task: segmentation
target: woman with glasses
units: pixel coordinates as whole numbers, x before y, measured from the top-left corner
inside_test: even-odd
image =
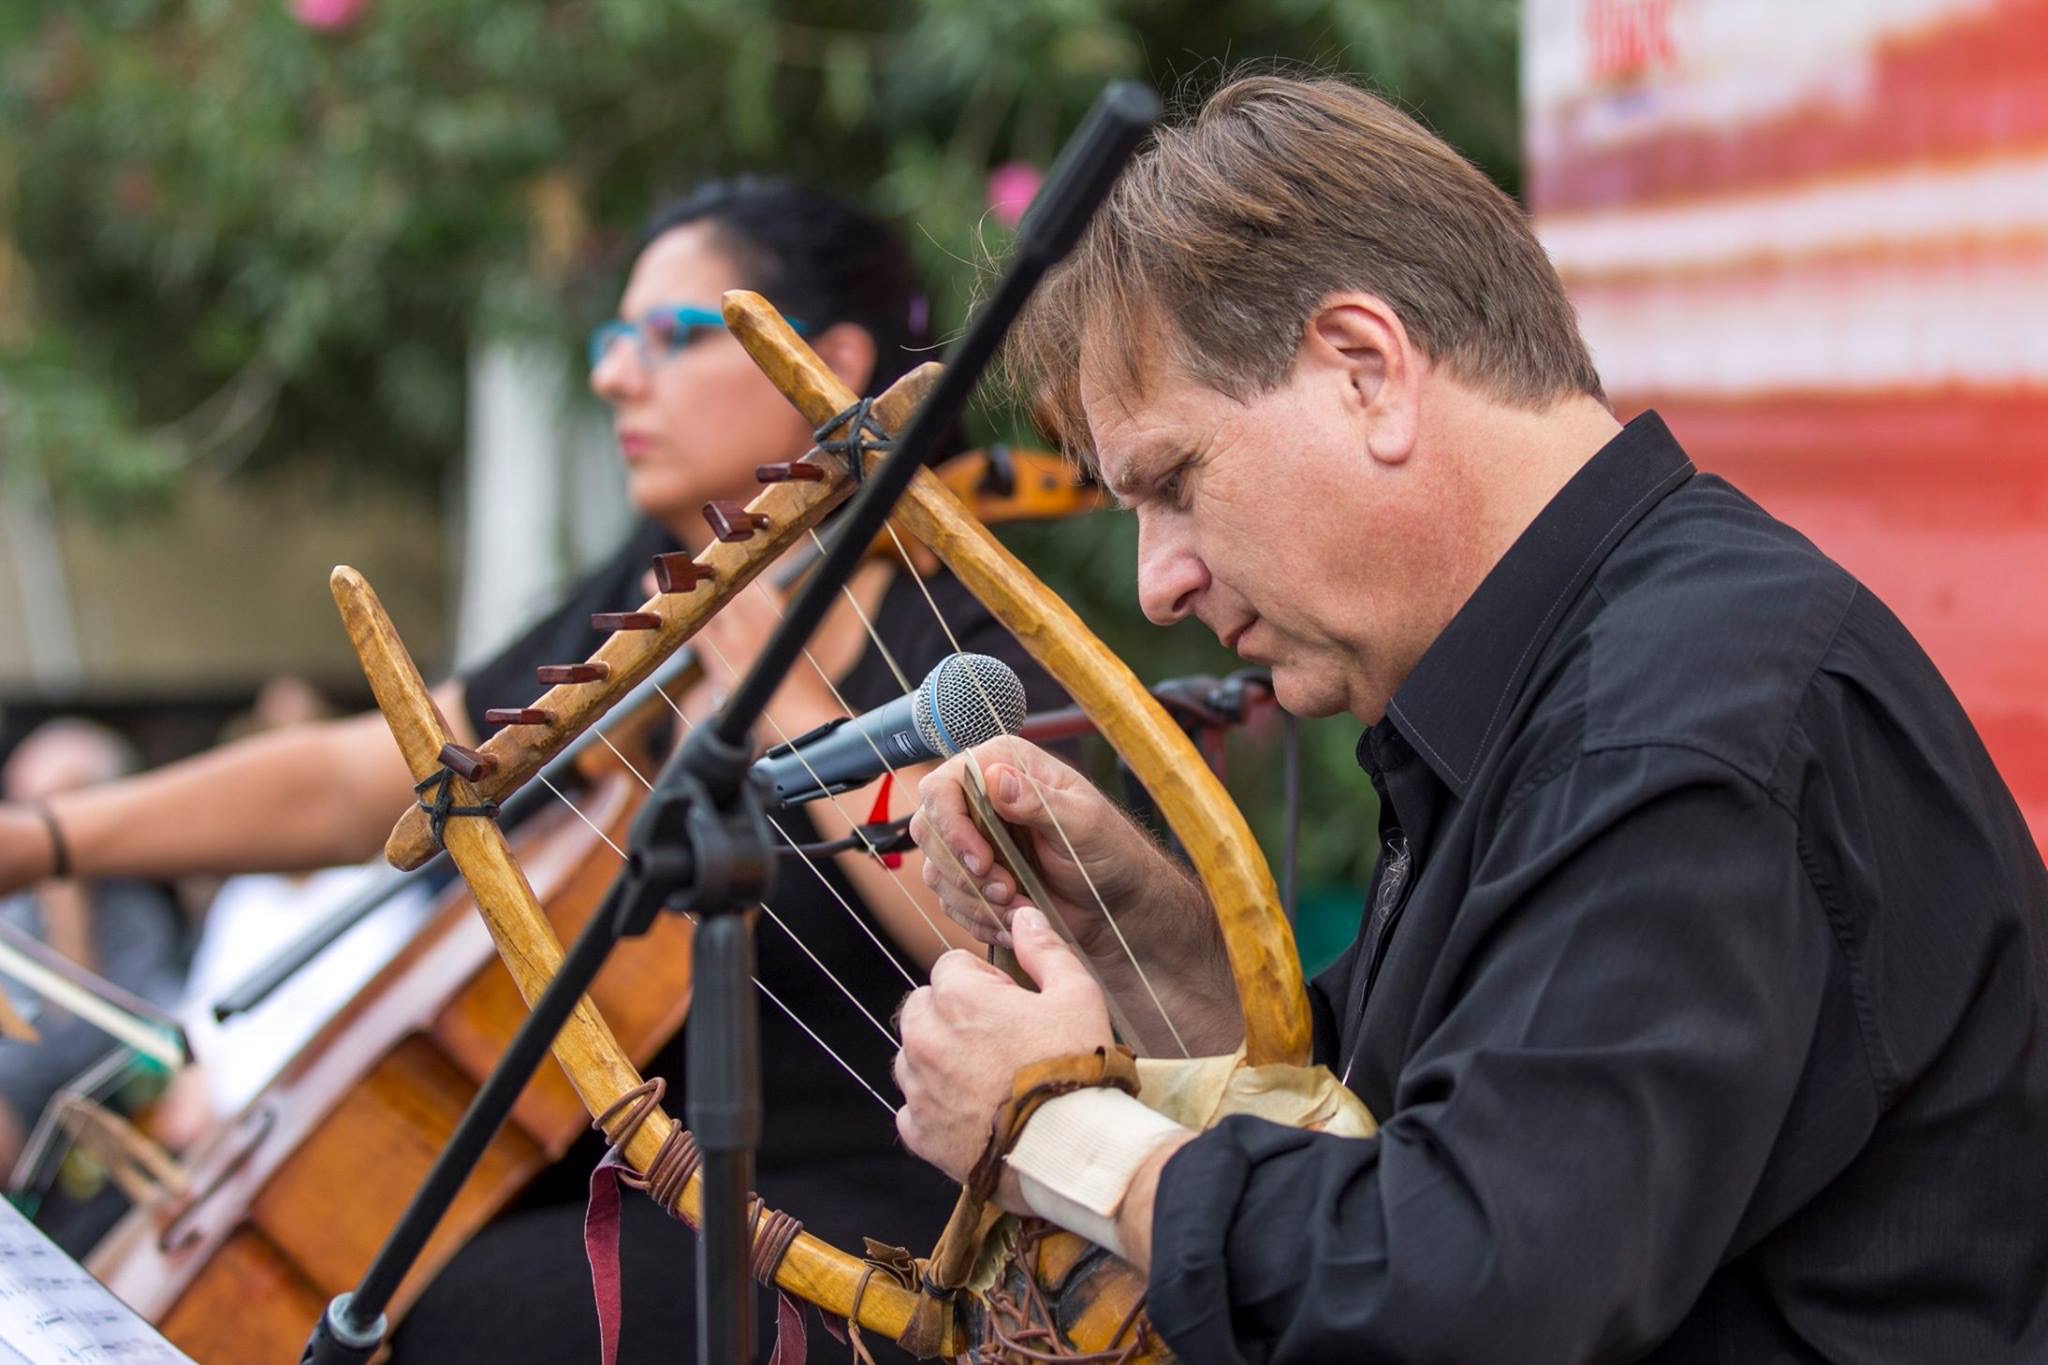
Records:
[[[882,223],[840,200],[784,181],[746,178],[706,184],[657,212],[643,232],[616,314],[590,338],[590,387],[609,407],[638,525],[622,546],[498,656],[435,689],[443,713],[463,743],[487,736],[486,710],[527,705],[537,693],[536,666],[583,660],[596,642],[589,615],[637,607],[648,595],[651,556],[706,544],[705,503],[753,497],[758,465],[800,458],[813,442],[806,425],[721,325],[718,301],[731,288],[755,289],[799,325],[810,347],[856,391],[873,395],[924,358],[925,313],[903,247]],[[894,874],[869,856],[845,854],[813,873],[792,866],[769,905],[805,944],[764,923],[757,937],[759,977],[800,1020],[766,1008],[760,1018],[767,1128],[757,1167],[761,1195],[841,1246],[868,1236],[926,1250],[940,1231],[954,1192],[899,1146],[889,1114],[892,1044],[869,1019],[890,1019],[909,972],[920,978],[954,933],[913,865]],[[36,809],[0,806],[0,891],[37,882],[58,867],[90,876],[152,876],[300,869],[365,859],[380,849],[394,813],[413,799],[412,781],[376,714],[263,736]],[[553,1362],[596,1358],[598,1332],[581,1232],[588,1173],[602,1152],[594,1139],[576,1150],[456,1256],[396,1328],[395,1362]],[[796,735],[845,713],[833,690],[857,713],[901,694],[889,659],[915,680],[954,647],[924,594],[928,589],[964,649],[999,655],[1019,669],[1033,709],[1059,704],[1050,682],[958,583],[943,574],[920,585],[900,565],[876,557],[860,569],[812,639],[809,663],[792,671],[767,710],[779,732]],[[671,1360],[693,1340],[694,1235],[642,1198],[623,1203],[624,1361]],[[695,637],[705,680],[677,701],[692,720],[708,711],[750,663],[779,619],[771,593],[745,591]],[[777,817],[797,841],[838,838],[871,813],[872,791]],[[669,1109],[685,1104],[681,1035],[644,1069],[670,1079]],[[914,775],[898,774],[890,813],[902,815],[915,803]],[[860,1003],[852,1004],[807,953],[828,964]],[[829,1041],[845,1068],[803,1033],[806,1027]]]
[[[741,180],[709,184],[658,211],[647,226],[614,319],[590,338],[590,387],[609,406],[632,501],[646,522],[560,609],[462,682],[468,715],[531,700],[535,664],[583,659],[591,646],[590,613],[644,600],[650,555],[703,544],[707,501],[751,499],[758,464],[797,458],[812,444],[809,428],[723,327],[717,304],[727,289],[752,288],[771,301],[852,389],[873,395],[923,358],[924,311],[900,243],[878,221],[844,203],[781,181]],[[902,1151],[883,1109],[800,1028],[820,1032],[852,1070],[892,1098],[887,1041],[782,930],[763,921],[756,939],[761,979],[803,1022],[768,1007],[761,1012],[766,1127],[756,1181],[763,1196],[841,1246],[871,1235],[924,1251],[935,1241],[952,1198]],[[415,1306],[393,1337],[397,1362],[585,1360],[597,1341],[581,1232],[588,1173],[603,1152],[594,1134],[515,1210],[472,1239]],[[914,680],[952,649],[936,616],[899,562],[876,557],[861,569],[826,620],[801,663],[774,697],[761,741],[771,744],[843,715],[833,685],[856,712],[898,696],[900,687],[860,618],[870,619],[886,652]],[[789,866],[769,907],[852,989],[873,1019],[889,1020],[905,985],[835,898],[844,894],[918,979],[944,946],[925,917],[934,907],[916,867],[893,873],[868,856],[843,855],[832,870],[833,892],[802,866]],[[643,1198],[623,1205],[624,1361],[673,1359],[694,1341],[693,1235]],[[715,616],[693,640],[707,679],[682,705],[694,721],[737,679],[778,622],[772,598],[749,590]],[[1054,705],[1051,683],[953,579],[927,581],[964,648],[1006,657],[1023,675],[1034,706]],[[851,830],[843,812],[868,815],[871,792],[776,817],[794,839],[839,838]],[[679,1112],[684,1039],[680,1036],[644,1070],[671,1079],[670,1112]],[[910,809],[915,790],[898,775],[894,813]]]

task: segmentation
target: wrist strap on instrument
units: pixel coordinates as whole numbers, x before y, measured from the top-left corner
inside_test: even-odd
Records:
[[[1135,1174],[1166,1141],[1190,1130],[1125,1093],[1109,1088],[1092,1088],[1051,1098],[1022,1128],[1005,1162],[1018,1176],[1023,1197],[1034,1213],[1120,1256],[1124,1254],[1117,1219]]]
[[[1078,1090],[1108,1085],[1135,1096],[1139,1085],[1134,1056],[1127,1047],[1119,1046],[1046,1059],[1020,1069],[1014,1078],[1012,1095],[994,1115],[989,1142],[968,1175],[947,1226],[924,1269],[926,1295],[939,1300],[965,1283],[983,1242],[1002,1212],[992,1202],[1003,1172],[1003,1163],[1029,1118],[1047,1101]]]

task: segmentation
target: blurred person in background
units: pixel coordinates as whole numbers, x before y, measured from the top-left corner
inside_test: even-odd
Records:
[[[172,1005],[182,989],[190,939],[186,915],[166,886],[133,877],[66,877],[19,890],[0,901],[0,915],[88,970],[155,1004]],[[8,982],[6,990],[42,1034],[38,1043],[0,1043],[0,1170],[12,1170],[30,1130],[56,1091],[118,1045],[98,1028],[55,1008],[43,1008],[32,992]],[[0,771],[0,793],[12,805],[38,812],[63,795],[80,793],[122,778],[138,767],[138,755],[120,735],[94,722],[67,718],[49,721],[26,735]]]
[[[838,199],[780,179],[745,178],[707,183],[657,211],[643,230],[615,319],[591,337],[590,389],[609,406],[639,526],[551,612],[490,661],[438,686],[434,697],[459,742],[476,743],[488,708],[526,704],[536,695],[535,666],[584,660],[597,642],[589,615],[639,606],[651,591],[650,556],[709,543],[701,509],[712,499],[751,500],[757,465],[800,458],[812,445],[811,430],[724,328],[718,308],[726,290],[755,289],[792,320],[818,355],[856,392],[877,393],[924,358],[925,304],[900,241],[881,221]],[[758,1157],[758,1191],[829,1241],[857,1247],[865,1235],[916,1248],[933,1244],[951,1206],[954,1188],[904,1151],[866,1084],[881,1085],[893,1049],[861,1014],[888,1019],[911,974],[971,937],[942,918],[912,859],[900,878],[866,855],[843,854],[822,869],[833,887],[799,866],[788,870],[771,905],[860,1000],[857,1010],[782,931],[762,929],[758,976],[845,1060],[846,1072],[778,1009],[760,1017],[767,1133]],[[73,867],[95,876],[297,871],[365,859],[380,849],[395,815],[415,799],[412,780],[378,713],[297,725],[48,805]],[[581,1231],[588,1172],[603,1150],[595,1135],[451,1261],[396,1329],[395,1362],[554,1361],[589,1358],[599,1340]],[[812,638],[809,662],[792,671],[767,709],[782,733],[796,735],[843,714],[825,674],[856,713],[901,695],[888,659],[917,679],[953,648],[924,594],[927,589],[964,649],[1003,657],[1020,672],[1033,710],[1059,704],[1055,686],[957,581],[942,573],[919,586],[891,559],[866,562]],[[625,1321],[621,1360],[667,1360],[694,1336],[693,1233],[637,1198],[622,1208]],[[691,719],[708,713],[776,627],[779,612],[767,590],[743,592],[698,633],[704,681],[676,700]],[[52,869],[52,829],[37,809],[0,805],[0,889],[34,885]],[[783,826],[799,842],[844,837],[875,800],[871,790],[791,812]],[[683,1103],[681,1034],[644,1071],[671,1079],[670,1107]],[[890,814],[905,815],[915,799],[914,774],[903,774]],[[774,1296],[761,1295],[765,1332]]]

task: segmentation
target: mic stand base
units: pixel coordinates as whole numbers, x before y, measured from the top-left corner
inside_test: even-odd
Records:
[[[368,1327],[359,1329],[354,1324],[349,1310],[354,1297],[353,1292],[343,1292],[334,1298],[321,1318],[302,1356],[302,1365],[367,1365],[383,1344],[388,1328],[387,1318],[380,1312]]]

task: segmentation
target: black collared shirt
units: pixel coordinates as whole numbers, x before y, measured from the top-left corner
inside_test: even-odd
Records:
[[[1311,986],[1319,1055],[1383,1121],[1379,1137],[1352,1141],[1233,1118],[1181,1150],[1163,1171],[1155,1218],[1150,1313],[1169,1342],[1189,1361],[1308,1361],[2013,1362],[2048,1360],[2048,875],[2020,815],[1963,712],[1904,627],[1846,573],[1718,478],[1697,474],[1658,417],[1644,415],[1608,444],[1540,514],[1431,648],[1359,749],[1380,799],[1383,854],[1354,947]]]

